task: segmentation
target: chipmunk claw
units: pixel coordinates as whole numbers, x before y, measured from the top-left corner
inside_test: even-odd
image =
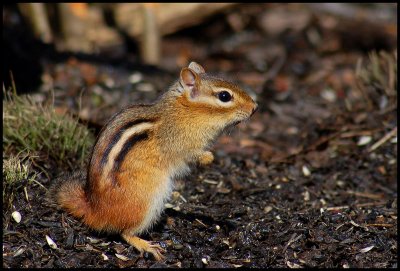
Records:
[[[158,261],[161,261],[165,259],[166,257],[161,253],[165,253],[167,251],[164,249],[158,244],[151,242],[149,242],[149,246],[143,250],[140,254],[141,257],[143,257],[144,252],[146,252],[152,254],[154,258]]]

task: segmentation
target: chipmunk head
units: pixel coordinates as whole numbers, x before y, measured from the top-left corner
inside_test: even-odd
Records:
[[[181,93],[180,102],[198,115],[204,114],[208,116],[209,121],[215,120],[225,126],[236,124],[245,119],[249,118],[256,110],[258,106],[248,94],[235,84],[224,80],[207,75],[203,67],[195,62],[191,62],[189,66],[182,69],[180,74],[179,85],[179,92]]]

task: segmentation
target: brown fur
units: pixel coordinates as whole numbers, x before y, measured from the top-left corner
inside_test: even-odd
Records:
[[[163,204],[172,188],[171,179],[177,175],[186,173],[188,163],[199,161],[204,164],[212,162],[213,155],[205,150],[226,126],[248,118],[255,110],[256,104],[243,90],[229,82],[207,76],[201,66],[192,62],[189,68],[182,69],[180,78],[155,104],[144,106],[131,106],[114,115],[101,131],[94,147],[88,168],[88,174],[82,173],[69,176],[56,188],[52,189],[53,196],[60,205],[74,216],[82,219],[85,224],[96,230],[120,232],[125,239],[141,251],[148,249],[157,257],[161,257],[157,246],[149,245],[144,246],[142,242],[130,237],[149,228],[160,214]],[[227,89],[233,94],[232,102],[222,103],[218,99],[218,92]],[[139,133],[146,133],[150,136],[126,146],[126,141]],[[116,170],[107,171],[105,167],[114,165],[112,154],[117,155],[123,151]]]

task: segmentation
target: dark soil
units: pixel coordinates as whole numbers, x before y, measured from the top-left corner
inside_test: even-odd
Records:
[[[375,31],[354,27],[356,22],[314,12],[300,5],[266,5],[260,4],[232,9],[225,17],[217,16],[199,26],[164,38],[164,67],[175,67],[155,73],[148,73],[76,59],[55,63],[48,60],[44,66],[46,80],[36,95],[37,99],[48,99],[48,89],[54,86],[58,110],[73,112],[97,131],[110,116],[128,104],[152,101],[179,76],[179,59],[195,60],[203,65],[206,70],[224,77],[233,77],[237,82],[250,88],[259,103],[259,110],[249,121],[240,124],[220,137],[212,149],[217,159],[209,166],[201,168],[194,166],[190,176],[176,180],[174,192],[158,224],[142,238],[159,242],[167,250],[165,262],[156,262],[147,254],[142,257],[118,236],[109,236],[91,231],[77,219],[49,205],[45,199],[46,188],[62,170],[52,168],[52,162],[42,166],[48,170],[49,179],[43,173],[38,180],[44,187],[34,183],[27,187],[28,200],[23,189],[15,195],[13,209],[3,211],[3,267],[101,267],[105,268],[126,267],[380,267],[397,267],[397,134],[372,150],[372,146],[397,128],[397,85],[395,95],[391,96],[378,87],[363,93],[355,74],[357,59],[363,59],[363,65],[368,65],[368,52],[375,49],[384,49],[390,53],[397,49],[397,34],[379,32],[379,44],[374,42]],[[263,18],[274,12],[281,12],[285,18],[309,18],[302,27],[289,29],[273,34],[263,28]],[[22,221],[18,224],[9,216],[16,209],[22,214]],[[229,21],[240,20],[243,28],[235,32]],[[56,249],[51,248],[45,239],[46,234],[58,245]],[[79,97],[83,88],[81,111],[78,111]],[[362,35],[369,35],[368,43],[363,44]],[[352,40],[351,32],[357,31],[361,32]]]

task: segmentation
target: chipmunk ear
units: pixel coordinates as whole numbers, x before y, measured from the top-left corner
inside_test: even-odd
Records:
[[[199,88],[199,80],[200,80],[198,75],[195,71],[190,68],[186,68],[186,67],[182,69],[180,75],[180,81],[183,87],[189,89],[191,98],[195,98],[199,93],[198,86]]]
[[[205,73],[205,71],[203,67],[197,63],[195,62],[191,62],[188,67],[194,71],[199,74]]]

